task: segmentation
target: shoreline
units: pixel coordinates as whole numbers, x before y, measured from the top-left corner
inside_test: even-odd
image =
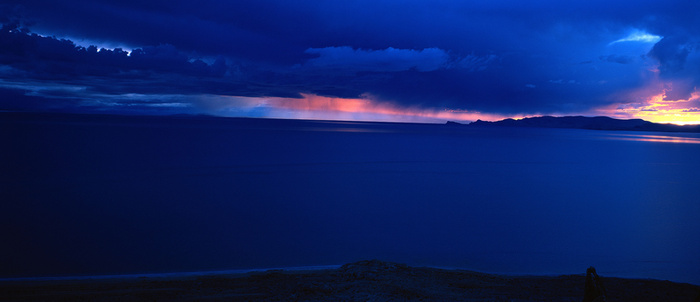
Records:
[[[196,277],[221,276],[232,276],[245,275],[257,273],[276,272],[283,272],[288,273],[321,271],[339,269],[346,264],[332,265],[298,266],[242,269],[220,270],[153,273],[113,274],[89,275],[42,276],[40,277],[12,277],[0,278],[0,284],[8,282],[33,282],[56,281],[78,281],[101,280],[122,280],[146,278],[157,279],[174,279]],[[521,278],[531,277],[536,278],[554,278],[562,276],[586,275],[583,273],[553,273],[549,272],[538,273],[496,272],[492,271],[476,270],[461,267],[441,266],[424,266],[416,265],[411,268],[432,269],[445,271],[470,272],[506,277]],[[641,276],[607,275],[607,277],[614,278],[636,280],[644,280],[668,282],[683,284],[700,285],[690,282],[679,281]]]
[[[116,274],[82,275],[47,276],[31,277],[0,277],[0,284],[8,282],[32,282],[55,281],[115,280],[147,278],[157,279],[161,278],[168,279],[215,276],[230,276],[245,275],[254,273],[277,272],[295,273],[296,272],[309,272],[338,269],[349,264],[316,265],[239,269],[192,271],[169,272],[159,273],[138,273]],[[503,272],[473,269],[464,267],[448,266],[414,265],[410,265],[411,268],[432,269],[446,271],[468,272],[479,273],[497,276],[520,278],[532,277],[535,278],[554,278],[562,276],[586,275],[582,272],[581,273],[531,272]],[[613,278],[635,280],[646,280],[700,286],[700,283],[659,278],[637,275],[613,274],[606,274],[607,277]],[[393,263],[387,261],[380,262]]]
[[[150,278],[185,278],[194,277],[234,275],[243,275],[251,273],[273,271],[313,271],[329,269],[337,269],[343,265],[319,265],[317,266],[279,267],[269,268],[240,269],[224,270],[200,271],[173,272],[163,273],[146,273],[124,274],[85,275],[63,276],[26,277],[18,277],[0,278],[0,285],[4,282],[18,282],[51,281],[73,281],[96,280],[127,279]]]
[[[465,270],[423,267],[412,267],[402,264],[372,260],[336,266],[297,267],[293,268],[156,274],[116,275],[53,279],[0,279],[0,296],[12,301],[52,301],[79,300],[102,301],[188,301],[195,300],[260,301],[306,300],[316,301],[331,300],[350,301],[361,300],[384,301],[400,300],[409,301],[464,301],[477,300],[502,301],[580,301],[584,296],[586,274],[562,275],[556,276],[491,274]],[[700,298],[700,286],[691,284],[649,279],[636,279],[600,276],[601,281],[607,291],[607,301],[684,301],[693,302]]]

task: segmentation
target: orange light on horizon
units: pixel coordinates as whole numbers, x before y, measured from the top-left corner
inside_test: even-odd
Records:
[[[618,118],[637,118],[656,123],[667,123],[681,125],[696,124],[700,124],[700,95],[698,91],[692,93],[691,97],[685,100],[667,100],[665,89],[663,92],[648,97],[640,103],[617,105],[605,108],[599,109],[603,114]]]

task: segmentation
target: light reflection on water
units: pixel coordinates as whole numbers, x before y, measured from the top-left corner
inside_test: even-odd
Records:
[[[301,128],[302,127],[293,130],[302,131],[307,131],[330,132],[339,132],[362,133],[391,133],[395,131],[387,129],[360,128],[360,127],[353,128],[349,127],[325,127]]]
[[[696,137],[686,136],[677,136],[680,134],[658,135],[643,134],[621,133],[612,133],[601,136],[605,139],[630,141],[649,142],[675,143],[700,144],[700,138]]]

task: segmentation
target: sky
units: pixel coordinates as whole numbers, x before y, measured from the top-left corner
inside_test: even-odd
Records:
[[[245,0],[234,1],[46,0],[5,0],[0,6],[0,110],[135,114],[207,114],[225,116],[413,122],[471,121],[546,115],[575,115],[638,118],[656,122],[700,123],[700,19],[695,15],[700,9],[700,2],[683,0],[587,1],[523,1],[519,0],[451,1],[374,0],[340,1]]]

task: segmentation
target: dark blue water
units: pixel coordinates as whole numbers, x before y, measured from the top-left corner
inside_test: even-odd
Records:
[[[3,246],[0,250],[0,277],[24,277],[147,273],[340,264],[363,259],[379,259],[417,265],[457,267],[490,272],[529,274],[583,273],[588,266],[595,266],[600,274],[663,279],[700,284],[700,139],[694,135],[554,129],[474,128],[439,125],[389,124],[166,117],[48,116],[7,114],[0,116],[0,217]]]

